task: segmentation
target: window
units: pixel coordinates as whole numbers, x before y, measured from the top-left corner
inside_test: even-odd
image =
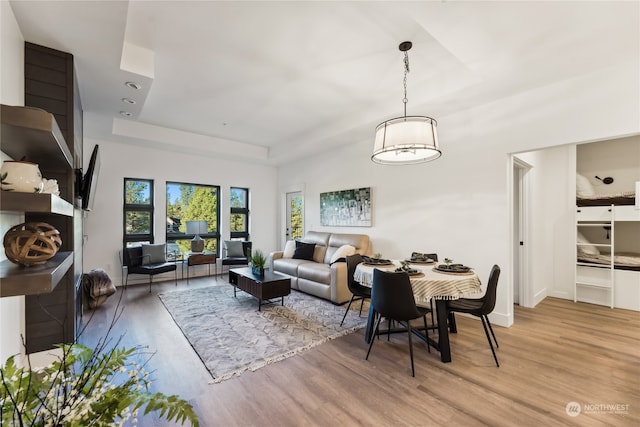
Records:
[[[304,220],[303,215],[303,199],[302,192],[294,192],[292,193],[287,193],[286,197],[287,201],[287,240],[293,240],[302,238],[303,232],[303,224]]]
[[[231,239],[238,239],[249,240],[248,223],[249,225],[248,193],[248,189],[244,188],[237,188],[231,187],[230,192],[230,235]]]
[[[153,220],[154,216],[153,193],[153,180],[149,180],[130,178],[124,178],[123,231],[123,246],[125,247],[137,245],[143,243],[153,243]]]
[[[198,236],[204,240],[204,250],[218,253],[219,229],[218,219],[220,214],[219,202],[220,186],[171,182],[167,182],[166,187],[167,200],[166,221],[166,238],[168,251],[177,254],[191,251],[191,240]],[[198,225],[202,228],[194,232],[191,228],[197,229]],[[190,223],[189,230],[186,226]]]

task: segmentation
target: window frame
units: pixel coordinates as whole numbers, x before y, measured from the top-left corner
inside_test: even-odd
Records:
[[[203,240],[214,240],[215,244],[215,253],[220,255],[220,240],[221,236],[220,231],[220,215],[221,193],[221,187],[217,185],[201,183],[195,183],[172,181],[165,181],[165,192],[167,192],[169,185],[187,186],[196,187],[206,187],[215,190],[216,196],[216,209],[215,213],[216,219],[216,230],[205,233],[198,234]],[[167,244],[182,241],[192,240],[196,235],[178,232],[169,232],[165,223],[165,240]],[[165,205],[165,218],[168,218],[168,208],[171,201],[168,196]]]
[[[133,178],[125,177],[123,181],[123,248],[144,243],[154,243],[154,216],[155,212],[154,199],[154,179],[138,178]],[[147,184],[149,189],[149,204],[140,204],[126,203],[127,182],[142,182]],[[149,215],[149,233],[145,233],[127,234],[127,212],[147,212]]]
[[[229,199],[230,211],[229,225],[230,229],[230,238],[234,240],[242,239],[249,242],[249,198],[249,189],[242,187],[230,187]],[[239,190],[245,192],[245,207],[235,207],[231,206],[231,195],[234,190]],[[231,228],[231,223],[233,215],[239,215],[245,215],[245,231],[233,231]]]

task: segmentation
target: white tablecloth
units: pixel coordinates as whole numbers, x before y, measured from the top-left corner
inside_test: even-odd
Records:
[[[441,273],[433,270],[437,263],[425,265],[415,264],[410,264],[411,267],[420,270],[423,274],[416,276],[410,276],[410,278],[416,302],[421,303],[426,303],[433,299],[457,299],[463,296],[477,294],[481,292],[481,283],[477,274],[472,270],[473,274],[453,274]],[[359,264],[356,268],[354,275],[354,279],[363,285],[368,286],[372,286],[374,267],[381,270],[392,271],[401,265],[399,261],[393,261],[395,265],[379,266],[375,266],[364,264]]]

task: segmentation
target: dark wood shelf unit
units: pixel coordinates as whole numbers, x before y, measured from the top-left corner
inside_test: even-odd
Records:
[[[49,213],[72,217],[74,214],[74,206],[60,197],[52,194],[40,193],[25,193],[4,191],[0,193],[0,211],[15,212],[42,213]]]
[[[61,196],[47,194],[0,192],[0,212],[16,212],[24,214],[24,222],[47,222],[59,230],[62,244],[59,252],[45,264],[26,268],[7,261],[0,262],[0,297],[24,296],[24,311],[26,354],[50,349],[61,343],[72,343],[76,338],[82,313],[81,302],[83,220],[81,210],[74,205],[81,176],[75,172],[82,170],[82,108],[71,54],[25,42],[24,58],[25,106],[0,105],[0,121],[1,151],[14,160],[24,160],[38,164],[42,177],[57,180]]]
[[[14,159],[19,160],[25,157],[27,161],[45,165],[51,169],[68,170],[73,167],[73,156],[53,115],[43,110],[31,107],[11,106],[2,104],[0,110],[2,141],[2,151]]]
[[[65,174],[72,173],[72,155],[53,115],[43,110],[36,108],[0,105],[0,115],[2,143],[2,151],[16,160],[25,157],[29,161],[45,166],[50,170],[58,170]],[[44,264],[30,267],[19,266],[7,260],[0,262],[0,297],[49,293],[61,282],[75,261],[73,251],[61,251]],[[73,204],[56,195],[41,193],[29,193],[2,191],[0,195],[0,211],[24,213],[26,222],[31,220],[30,215],[54,214],[73,219],[75,210]]]
[[[58,252],[55,256],[44,264],[28,267],[19,266],[7,260],[0,262],[0,297],[5,297],[23,295],[32,295],[52,292],[73,264],[73,252]]]

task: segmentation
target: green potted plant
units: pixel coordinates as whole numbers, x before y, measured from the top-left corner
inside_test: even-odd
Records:
[[[260,250],[253,251],[250,259],[251,263],[252,272],[257,275],[262,277],[264,274],[264,269],[267,259],[263,252]]]

